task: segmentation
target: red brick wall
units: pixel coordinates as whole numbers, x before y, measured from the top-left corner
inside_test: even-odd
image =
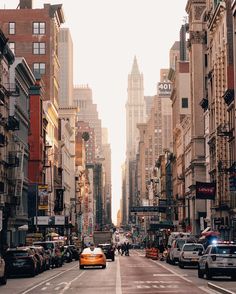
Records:
[[[53,80],[53,60],[52,56],[53,52],[53,41],[52,43],[54,33],[53,28],[53,22],[50,17],[48,9],[16,9],[18,10],[10,9],[0,10],[0,26],[8,39],[9,37],[9,42],[15,42],[15,55],[18,57],[24,57],[32,70],[33,70],[33,63],[37,62],[41,62],[46,63],[46,74],[42,76],[43,80],[45,84],[45,100],[49,100],[51,91],[50,86],[52,86]],[[33,22],[46,22],[46,35],[33,35]],[[46,42],[46,55],[33,55],[33,42]],[[15,22],[16,26],[16,31],[15,35],[9,35],[8,26],[9,22]]]

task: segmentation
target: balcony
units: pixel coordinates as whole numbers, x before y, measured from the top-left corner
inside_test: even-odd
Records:
[[[220,124],[217,128],[217,136],[227,137],[231,137],[233,136],[233,132],[230,127],[229,123],[224,123]]]

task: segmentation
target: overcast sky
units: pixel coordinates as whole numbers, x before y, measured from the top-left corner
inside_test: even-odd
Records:
[[[120,204],[121,190],[121,165],[125,159],[125,105],[127,98],[127,79],[131,69],[134,56],[136,54],[139,67],[144,76],[144,87],[145,95],[156,95],[156,85],[159,80],[160,68],[169,68],[169,51],[174,42],[179,40],[179,31],[184,19],[187,0],[57,0],[33,0],[34,8],[42,8],[44,3],[58,4],[62,3],[66,20],[64,27],[70,27],[74,46],[74,85],[87,84],[93,89],[93,100],[98,106],[99,116],[102,121],[102,126],[108,128],[109,136],[112,152],[112,185],[113,195],[112,218],[115,223]],[[0,0],[0,8],[16,8],[19,0]]]

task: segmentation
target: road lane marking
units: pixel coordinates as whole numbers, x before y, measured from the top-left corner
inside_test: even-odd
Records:
[[[168,276],[168,277],[175,276],[175,274],[153,274],[153,276],[165,277]],[[182,276],[189,276],[187,274],[183,274]]]
[[[150,281],[134,281],[135,284],[146,284],[144,283],[149,284],[161,284],[159,283],[168,284],[174,284],[172,283],[177,284],[181,283],[179,282],[181,281],[165,281],[154,280]]]
[[[161,266],[162,267],[176,276],[177,276],[182,279],[190,283],[192,283],[194,282],[190,280],[176,272],[170,269],[162,264],[157,262],[158,261],[150,260],[155,263],[156,263],[156,264]]]
[[[213,294],[220,293],[213,290],[211,290],[205,287],[205,286],[202,286],[198,287],[198,288],[205,292],[211,294]]]
[[[72,283],[74,282],[84,274],[86,273],[84,272],[82,272],[82,273],[77,276],[77,277],[73,279],[69,282],[68,283],[64,282],[59,284],[59,285],[65,283],[67,284],[60,292],[59,294],[62,294],[69,289]]]
[[[116,279],[116,294],[122,294],[121,283],[120,267],[120,261],[118,256],[117,260],[117,264]]]
[[[21,293],[22,294],[26,294],[38,287],[52,280],[55,278],[56,278],[61,275],[79,266],[78,265],[78,264],[70,268],[55,275],[51,277],[45,281],[43,281],[39,283],[27,290]],[[50,283],[49,284],[50,286]]]
[[[47,290],[47,287],[44,287],[40,290],[44,291]]]

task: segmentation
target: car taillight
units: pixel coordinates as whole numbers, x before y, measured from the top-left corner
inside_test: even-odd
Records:
[[[98,258],[102,258],[104,256],[102,254],[98,254],[96,255]]]

